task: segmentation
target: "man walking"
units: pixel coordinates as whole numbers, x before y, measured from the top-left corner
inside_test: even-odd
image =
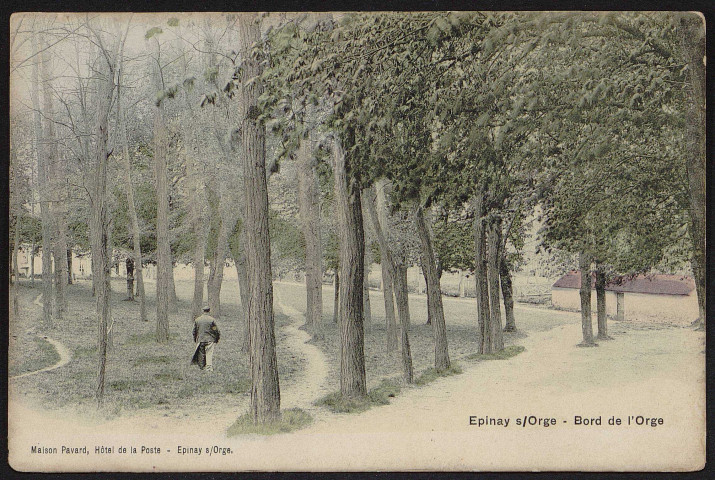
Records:
[[[208,306],[204,306],[202,315],[196,318],[193,331],[193,336],[194,340],[197,344],[191,363],[198,365],[201,370],[213,371],[213,357],[214,345],[219,342],[220,336],[220,332],[214,318],[209,315],[210,309]]]

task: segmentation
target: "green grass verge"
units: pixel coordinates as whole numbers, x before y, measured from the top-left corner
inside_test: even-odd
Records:
[[[425,371],[416,379],[415,383],[419,386],[425,385],[439,378],[463,373],[461,368],[457,363],[452,363],[448,369],[438,370],[434,368],[430,368]]]
[[[484,360],[504,360],[515,356],[524,351],[526,349],[522,346],[518,345],[512,345],[498,352],[489,354],[479,354],[477,353],[469,355],[466,358],[469,360],[475,360],[479,361]]]
[[[136,359],[133,363],[134,367],[138,367],[148,365],[157,364],[166,365],[171,364],[174,360],[169,356],[165,355],[155,356],[143,356]]]
[[[343,397],[340,392],[333,392],[313,403],[318,406],[323,406],[336,413],[355,413],[364,411],[376,405],[382,405],[389,404],[389,398],[394,397],[399,394],[401,388],[397,380],[385,379],[376,387],[368,392],[367,396],[363,397]]]
[[[19,375],[25,373],[37,371],[55,364],[61,359],[54,346],[45,339],[38,337],[33,337],[32,340],[25,343],[20,362],[11,365],[8,371],[9,376]]]
[[[248,413],[241,416],[228,428],[227,433],[228,437],[239,435],[251,434],[268,435],[283,433],[287,433],[301,428],[310,424],[313,420],[310,414],[301,409],[295,408],[281,411],[281,420],[262,424],[253,424],[252,415]]]

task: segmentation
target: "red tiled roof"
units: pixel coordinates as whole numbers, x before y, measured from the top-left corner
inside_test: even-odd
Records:
[[[695,284],[693,279],[687,276],[675,275],[657,274],[655,275],[639,275],[633,278],[627,277],[620,277],[611,281],[606,287],[607,291],[630,293],[637,293],[661,295],[688,295],[694,290]],[[581,285],[580,271],[570,271],[553,284],[552,288],[566,288],[579,289]],[[594,289],[595,284],[595,274],[592,274],[591,282]]]

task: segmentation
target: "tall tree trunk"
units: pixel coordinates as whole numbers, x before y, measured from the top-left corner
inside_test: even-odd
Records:
[[[167,129],[164,118],[164,107],[162,102],[156,102],[154,110],[154,158],[157,205],[157,268],[156,291],[157,306],[156,339],[157,343],[169,343],[169,315],[170,291],[172,271],[169,235],[169,208],[167,166],[166,160],[168,139]],[[157,79],[157,89],[161,90],[163,86],[160,81],[160,71],[155,72]]]
[[[66,254],[67,242],[66,238],[67,232],[66,220],[64,212],[64,190],[65,172],[63,159],[59,156],[54,119],[54,107],[50,83],[50,63],[49,53],[46,49],[42,54],[42,74],[44,82],[43,95],[43,114],[46,120],[45,131],[46,139],[45,176],[46,184],[45,188],[49,189],[52,200],[48,203],[49,207],[52,232],[51,250],[54,263],[53,315],[58,320],[62,320],[67,305],[66,301],[65,288],[67,276],[67,261]]]
[[[409,301],[407,289],[407,268],[403,259],[397,261],[387,242],[387,237],[380,220],[374,198],[366,199],[369,215],[373,224],[381,251],[381,261],[387,265],[394,288],[394,292],[400,323],[401,350],[403,369],[403,377],[407,383],[413,383],[413,371],[411,353],[409,341],[409,326],[410,322],[409,307]],[[376,196],[380,195],[382,189],[375,187]],[[385,203],[381,201],[378,206],[383,207]]]
[[[425,280],[427,293],[428,313],[432,316],[431,320],[434,338],[434,364],[436,370],[447,370],[450,366],[446,329],[439,276],[437,269],[431,235],[425,220],[422,207],[417,207],[415,214],[416,229],[420,240],[422,269]]]
[[[363,316],[364,324],[367,324],[371,323],[371,308],[369,292],[369,279],[370,263],[369,256],[367,253],[367,248],[365,248],[364,266],[363,285]]]
[[[393,281],[389,266],[388,266],[383,253],[381,254],[382,288],[386,314],[386,344],[387,352],[392,352],[397,348],[398,342],[398,336],[395,310]]]
[[[322,315],[322,256],[320,222],[321,213],[317,166],[317,162],[313,153],[311,135],[306,139],[302,139],[297,153],[298,163],[298,202],[301,227],[306,246],[305,259],[305,277],[307,301],[306,318],[308,325],[315,327],[321,323]]]
[[[506,319],[504,331],[507,332],[514,332],[517,330],[515,322],[514,311],[514,304],[512,282],[511,274],[508,263],[506,259],[506,253],[503,251],[501,255],[499,276],[500,278],[502,295],[504,303],[505,313]]]
[[[19,253],[20,233],[22,218],[22,208],[19,189],[20,168],[17,162],[16,150],[11,146],[10,154],[12,163],[13,185],[12,192],[14,199],[14,205],[15,227],[13,240],[12,263],[12,273],[14,276],[12,282],[12,310],[16,320],[19,314],[19,294],[18,290],[19,278],[18,255]]]
[[[403,377],[406,383],[413,383],[414,376],[409,338],[409,328],[410,324],[409,311],[409,301],[407,291],[407,267],[403,262],[399,262],[395,267],[395,272],[394,276],[396,300],[400,322],[401,349],[401,353],[403,368]]]
[[[582,251],[579,256],[579,264],[581,280],[580,294],[581,314],[582,324],[583,342],[579,345],[586,346],[595,346],[593,335],[591,311],[591,260],[589,255]]]
[[[211,315],[217,318],[221,316],[220,307],[220,296],[226,259],[228,252],[228,239],[235,225],[223,218],[221,221],[216,247],[212,261],[212,265],[207,283],[207,287],[208,305],[211,310]]]
[[[706,199],[706,103],[705,48],[706,42],[704,20],[698,15],[690,14],[682,17],[683,40],[682,44],[688,66],[689,88],[688,114],[686,118],[686,148],[685,163],[687,175],[690,219],[690,235],[693,245],[691,262],[698,300],[699,310],[699,325],[704,326],[706,319]]]
[[[478,341],[478,353],[493,353],[493,343],[490,324],[490,313],[487,268],[486,230],[484,219],[485,210],[484,205],[484,189],[482,186],[475,196],[474,201],[474,222],[473,226],[475,247],[475,269],[474,274],[476,290],[478,321],[477,337]]]
[[[260,76],[262,70],[259,62],[251,52],[254,44],[260,43],[260,31],[257,15],[241,14],[239,18],[239,35],[244,59],[243,82],[241,93],[241,103],[245,109],[245,119],[242,126],[240,156],[244,163],[244,176],[246,207],[245,220],[246,240],[246,255],[250,294],[248,308],[251,348],[250,360],[252,385],[251,394],[251,413],[255,423],[265,423],[280,419],[280,391],[275,346],[273,296],[268,218],[269,214],[265,159],[265,127],[258,119],[258,99],[264,88],[259,80],[247,86],[246,81]]]
[[[175,281],[174,272],[173,259],[170,255],[169,270],[169,276],[168,274],[169,282],[169,312],[174,314],[178,313],[178,301],[176,293]]]
[[[245,228],[241,225],[237,243],[233,238],[229,243],[229,247],[231,255],[234,260],[234,264],[237,274],[242,312],[242,320],[243,328],[241,346],[241,351],[247,355],[250,351],[250,329],[247,311],[250,293],[249,290],[245,250],[246,234]]]
[[[194,280],[194,288],[192,300],[192,318],[194,319],[201,315],[203,303],[204,277],[205,264],[204,266],[205,243],[202,239],[206,236],[200,235],[200,231],[196,231],[196,243],[193,254]]]
[[[334,298],[333,319],[333,323],[337,324],[339,319],[340,313],[340,304],[339,300],[340,296],[339,291],[340,293],[340,274],[339,269],[336,269],[334,276]]]
[[[70,285],[74,283],[73,274],[73,251],[72,247],[68,243],[67,252],[67,284]]]
[[[131,227],[131,235],[133,244],[134,276],[136,280],[136,294],[139,298],[140,321],[148,321],[146,310],[146,302],[143,271],[143,261],[141,247],[141,235],[134,197],[134,189],[132,181],[131,169],[131,161],[125,114],[122,108],[122,101],[123,59],[123,46],[119,59],[119,66],[117,92],[117,114],[120,124],[120,130],[122,146],[122,154],[124,178],[123,181],[126,190],[128,209]]]
[[[132,258],[128,257],[125,262],[126,268],[127,297],[127,301],[134,301],[134,263]]]
[[[490,314],[490,325],[493,349],[494,353],[504,349],[501,318],[500,295],[499,266],[501,258],[501,219],[498,217],[494,217],[489,224],[487,235],[487,254],[488,258],[487,269],[489,288]]]
[[[110,316],[110,274],[111,266],[109,252],[109,226],[107,194],[107,175],[108,153],[107,149],[108,135],[108,120],[114,89],[114,66],[108,58],[105,72],[105,80],[101,82],[98,98],[96,124],[96,142],[93,174],[94,184],[91,201],[92,212],[90,229],[91,235],[92,267],[95,289],[96,313],[98,328],[98,369],[96,393],[96,398],[99,406],[103,405],[105,385],[105,373],[108,344],[108,324]]]
[[[595,286],[597,301],[597,323],[598,331],[597,338],[600,340],[608,340],[613,339],[608,335],[607,328],[606,297],[605,286],[606,288],[606,274],[604,269],[601,265],[597,264],[595,270]]]
[[[339,321],[341,336],[341,346],[340,350],[341,360],[340,383],[342,397],[363,397],[367,394],[364,351],[363,298],[364,252],[364,237],[360,186],[354,175],[348,175],[345,154],[340,140],[336,138],[334,148],[334,164],[335,198],[338,217],[339,257],[340,272],[339,305]]]
[[[42,271],[43,327],[52,328],[52,309],[53,287],[51,253],[52,233],[52,223],[49,200],[48,169],[48,158],[49,154],[48,141],[45,134],[40,107],[40,81],[38,73],[37,61],[33,66],[34,90],[32,98],[35,120],[36,151],[38,166],[38,183],[40,198],[42,245]],[[42,71],[43,83],[48,81],[49,75],[46,54],[39,55]],[[39,50],[35,36],[33,36],[33,52],[37,56]],[[50,88],[45,84],[42,89]]]
[[[239,290],[241,301],[243,321],[243,337],[241,347],[241,351],[245,353],[250,353],[250,331],[249,318],[247,314],[247,307],[249,300],[248,275],[246,265],[246,260],[245,255],[241,255],[235,262],[235,266],[237,271],[237,275],[239,282]]]

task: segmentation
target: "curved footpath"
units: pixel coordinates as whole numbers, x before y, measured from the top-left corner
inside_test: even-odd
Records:
[[[58,341],[46,336],[42,336],[40,337],[46,340],[55,348],[60,358],[55,364],[35,371],[27,372],[17,375],[9,376],[9,379],[16,379],[49,371],[59,368],[69,363],[72,357],[68,349]],[[41,300],[42,298],[42,292],[33,300],[33,305],[42,306]]]

